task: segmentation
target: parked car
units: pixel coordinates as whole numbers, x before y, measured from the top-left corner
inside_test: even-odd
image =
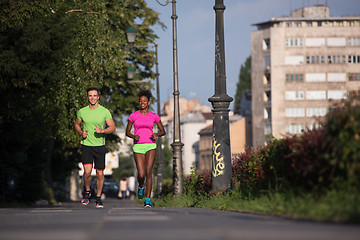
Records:
[[[102,191],[101,198],[103,200],[107,198],[107,197],[114,198],[118,198],[119,190],[119,182],[116,181],[111,179],[105,179]],[[91,198],[96,198],[96,193],[97,189],[96,184],[96,179],[93,179],[90,186],[91,196]],[[84,187],[83,192],[84,194],[85,189]]]

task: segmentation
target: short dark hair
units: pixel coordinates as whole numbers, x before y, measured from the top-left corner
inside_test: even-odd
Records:
[[[150,90],[146,89],[147,90],[141,90],[138,95],[139,99],[143,96],[147,97],[148,101],[150,101],[152,97],[152,94]]]
[[[97,91],[97,92],[99,96],[99,90],[95,87],[91,87],[87,89],[87,95],[89,91],[93,91],[93,90]]]

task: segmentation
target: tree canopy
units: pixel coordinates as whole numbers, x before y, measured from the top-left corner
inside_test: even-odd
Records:
[[[239,112],[241,104],[241,100],[243,93],[247,91],[247,90],[251,90],[251,56],[250,56],[244,61],[246,62],[242,65],[241,66],[239,77],[239,82],[238,80],[236,91],[234,103],[234,112]]]
[[[77,110],[87,104],[86,89],[90,87],[98,87],[101,93],[100,103],[111,111],[115,120],[133,111],[137,105],[136,97],[140,87],[146,86],[133,84],[126,80],[126,68],[131,65],[135,68],[139,80],[150,77],[155,78],[151,69],[154,63],[154,50],[143,46],[151,46],[157,37],[151,28],[154,24],[159,24],[158,13],[147,7],[144,0],[129,1],[109,0],[76,1],[72,0],[41,0],[36,1],[24,0],[5,0],[0,3],[0,92],[0,132],[3,137],[0,147],[4,157],[0,160],[2,195],[3,200],[13,198],[17,200],[34,200],[47,197],[47,189],[43,188],[45,180],[48,187],[53,188],[53,181],[63,181],[80,159],[78,149],[80,139],[73,127]],[[131,25],[137,32],[137,41],[132,45],[127,44],[126,31]],[[115,123],[121,126],[121,121]]]

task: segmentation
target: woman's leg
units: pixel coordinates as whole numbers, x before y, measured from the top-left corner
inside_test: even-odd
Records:
[[[152,171],[156,155],[156,149],[152,149],[154,150],[150,150],[145,154],[146,168],[146,198],[150,198],[151,193],[152,189]]]
[[[138,174],[137,177],[139,185],[141,188],[144,186],[145,176],[145,154],[135,153],[134,152],[134,157],[137,169]]]

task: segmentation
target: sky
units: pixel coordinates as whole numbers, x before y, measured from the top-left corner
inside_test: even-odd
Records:
[[[216,0],[177,0],[176,4],[177,26],[178,72],[179,90],[180,96],[189,99],[196,97],[200,99],[200,103],[211,106],[207,99],[214,95],[215,73],[214,69],[215,61],[215,12],[213,8]],[[272,17],[289,16],[291,11],[306,6],[312,6],[317,4],[328,5],[330,9],[330,16],[334,17],[343,16],[360,16],[360,0],[224,0],[225,9],[224,16],[225,57],[227,94],[234,99],[241,65],[243,65],[247,57],[251,55],[251,32],[256,31],[256,27],[251,24],[267,21]],[[173,97],[173,75],[172,14],[172,3],[162,7],[156,0],[146,0],[148,7],[160,13],[159,18],[168,28],[164,31],[159,25],[152,27],[158,37],[158,51],[160,94],[160,102],[167,102],[169,97]],[[164,5],[167,0],[157,0]],[[230,105],[230,110],[233,110],[233,101]],[[156,97],[156,89],[152,92]]]

